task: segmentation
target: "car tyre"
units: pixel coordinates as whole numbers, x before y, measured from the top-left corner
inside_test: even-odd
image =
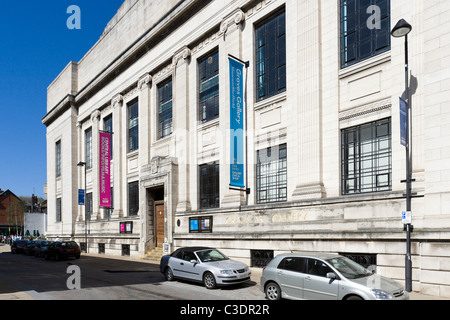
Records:
[[[359,296],[354,295],[349,297],[345,300],[356,301],[358,301],[365,300]]]
[[[217,285],[215,278],[213,274],[209,272],[208,272],[204,274],[203,279],[203,283],[206,288],[210,290],[213,289],[214,289],[218,286]]]
[[[167,281],[174,281],[174,277],[172,269],[169,267],[168,266],[165,270],[164,274]]]
[[[277,300],[281,300],[281,289],[276,283],[272,282],[265,286],[265,294],[267,299],[273,301]]]

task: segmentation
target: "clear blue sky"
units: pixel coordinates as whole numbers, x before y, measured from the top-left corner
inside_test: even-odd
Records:
[[[29,196],[34,193],[39,196],[44,197],[44,185],[46,181],[46,128],[41,122],[46,113],[46,92],[49,85],[70,61],[79,61],[84,55],[98,40],[107,24],[117,12],[124,0],[74,0],[12,1],[0,0],[0,153],[0,189],[5,190],[9,189],[19,196]],[[67,7],[75,5],[81,9],[81,29],[68,30],[66,21],[73,15],[67,13]]]

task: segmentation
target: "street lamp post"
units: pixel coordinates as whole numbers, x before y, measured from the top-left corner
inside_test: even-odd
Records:
[[[405,99],[407,108],[406,109],[406,182],[406,207],[406,212],[411,212],[411,185],[413,181],[412,177],[411,162],[411,155],[410,151],[411,147],[410,140],[410,111],[411,101],[409,86],[409,72],[408,49],[408,35],[412,29],[411,25],[402,18],[391,31],[391,35],[396,38],[406,37],[405,38]],[[407,244],[405,262],[405,280],[406,284],[405,288],[407,292],[412,292],[412,271],[411,248],[411,234],[413,227],[411,223],[407,223],[406,226],[407,239],[406,240]]]
[[[79,167],[84,167],[84,182],[85,182],[84,186],[84,190],[85,202],[86,200],[86,188],[87,182],[86,178],[87,174],[86,173],[87,169],[86,162],[80,162],[76,165]],[[85,211],[84,223],[85,221],[85,252],[88,253],[88,249],[87,230],[87,218],[86,201],[84,206],[85,208],[84,213]]]

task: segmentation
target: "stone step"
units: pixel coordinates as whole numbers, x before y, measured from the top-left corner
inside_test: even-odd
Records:
[[[143,260],[145,260],[159,262],[164,254],[163,252],[163,248],[161,247],[156,247],[156,248],[146,253],[144,257],[140,258]]]

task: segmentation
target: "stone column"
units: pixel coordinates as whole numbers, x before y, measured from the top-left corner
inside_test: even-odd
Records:
[[[189,174],[190,170],[190,138],[189,115],[189,65],[191,53],[189,48],[185,47],[175,53],[173,60],[173,119],[175,146],[175,155],[178,159],[179,181],[179,189],[177,211],[182,212],[191,210]]]
[[[320,3],[317,1],[304,1],[298,7],[298,53],[297,68],[298,82],[292,85],[298,88],[291,88],[297,91],[298,96],[297,103],[298,108],[296,125],[297,131],[297,140],[300,147],[297,160],[299,180],[292,196],[294,200],[322,198],[326,196],[322,175],[322,123],[321,119],[322,113],[321,82],[321,54]]]
[[[99,142],[100,118],[101,114],[97,109],[91,114],[92,130],[92,191],[93,211],[91,216],[91,220],[97,220],[101,219],[100,214],[100,210],[99,206],[100,202],[99,185]]]
[[[226,89],[221,91],[221,96],[220,128],[220,132],[225,133],[221,154],[220,163],[220,194],[223,195],[221,203],[221,207],[235,207],[246,204],[246,193],[243,191],[230,190],[229,186],[231,179],[230,174],[231,152],[230,148],[231,144],[230,123],[230,92],[228,55],[232,55],[237,58],[244,60],[242,56],[242,30],[245,19],[245,15],[242,10],[238,9],[228,16],[224,18],[219,29],[223,34],[223,43],[220,48],[219,54],[221,63],[220,68],[220,78],[221,86]],[[247,114],[251,112],[246,104]],[[244,70],[244,78],[245,76],[245,68]]]
[[[114,130],[113,141],[114,154],[113,163],[113,182],[114,190],[113,188],[114,208],[112,218],[118,218],[123,217],[123,206],[122,193],[123,175],[122,177],[123,167],[122,156],[124,151],[124,147],[122,144],[122,137],[123,133],[122,122],[122,117],[123,95],[117,94],[112,99],[111,103],[113,110],[113,132]]]

